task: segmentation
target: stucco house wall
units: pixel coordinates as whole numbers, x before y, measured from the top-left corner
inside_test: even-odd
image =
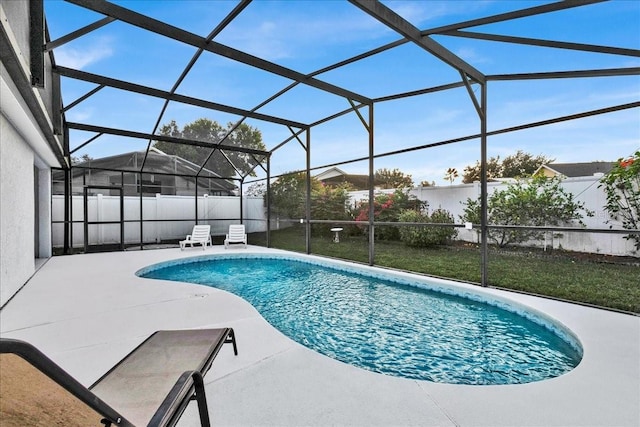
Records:
[[[59,98],[53,94],[59,89],[52,83],[51,61],[45,56],[45,79],[43,87],[30,85],[29,14],[30,2],[2,2],[0,4],[0,48],[1,52],[0,73],[0,307],[4,306],[22,287],[34,273],[41,260],[51,256],[51,167],[61,167],[58,157],[62,146],[59,135],[55,136],[53,114],[60,109],[53,106]]]
[[[2,139],[0,146],[0,284],[0,301],[4,304],[15,292],[33,274],[35,265],[34,256],[35,251],[34,222],[35,211],[34,194],[34,159],[32,150],[3,115],[0,118],[0,132]]]

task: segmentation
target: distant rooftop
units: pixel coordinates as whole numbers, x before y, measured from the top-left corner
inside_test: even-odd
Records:
[[[599,161],[601,162],[577,163],[551,163],[542,165],[534,174],[538,174],[541,172],[548,176],[553,175],[553,176],[562,175],[566,177],[578,177],[593,176],[597,174],[606,174],[615,166],[616,162],[609,162]]]

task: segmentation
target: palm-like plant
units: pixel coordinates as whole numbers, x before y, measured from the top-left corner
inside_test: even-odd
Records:
[[[444,179],[447,180],[452,184],[459,176],[458,172],[456,168],[448,168],[445,174]]]

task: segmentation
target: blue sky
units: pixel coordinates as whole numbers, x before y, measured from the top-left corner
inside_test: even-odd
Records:
[[[401,38],[395,33],[346,1],[254,1],[214,41],[306,74]],[[196,49],[117,21],[55,49],[56,61],[60,65],[169,91]],[[493,130],[640,100],[640,76],[488,83],[488,130]],[[503,157],[521,150],[554,158],[559,162],[613,161],[640,149],[640,109],[632,109],[488,138],[488,155]],[[375,154],[379,154],[479,133],[481,124],[465,88],[375,104]],[[468,31],[640,49],[640,1],[619,0],[533,17],[472,28]],[[318,75],[319,79],[372,98],[460,81],[458,72],[413,44],[409,43],[341,69]],[[436,35],[432,38],[485,74],[496,74],[632,67],[640,67],[640,58],[524,46]],[[205,52],[176,92],[250,110],[289,84],[290,80]],[[151,133],[164,101],[105,88],[67,112],[67,120]],[[459,1],[387,1],[383,2],[420,30],[547,3],[538,1]],[[152,1],[134,0],[114,3],[205,37],[236,5],[235,1],[178,0]],[[456,167],[461,174],[465,166],[474,164],[480,157],[479,140],[377,159],[374,168],[397,168],[413,177],[416,184],[424,180],[441,184],[447,167]],[[311,129],[313,167],[367,156],[368,138],[358,116],[351,114]],[[349,107],[347,100],[302,85],[262,108],[260,112],[309,124]],[[58,0],[44,0],[50,34],[53,40],[103,17],[99,14]],[[75,153],[96,158],[146,148],[146,141],[104,136]],[[204,116],[223,124],[239,119],[235,116],[171,102],[160,123],[176,120],[181,126]],[[305,167],[304,152],[295,140],[273,154],[272,175]],[[265,144],[270,150],[292,134],[285,127],[255,120],[245,122],[261,130]],[[67,105],[96,86],[64,78],[63,99]],[[339,166],[348,173],[367,173],[367,161]],[[70,147],[75,148],[94,134],[72,131]]]

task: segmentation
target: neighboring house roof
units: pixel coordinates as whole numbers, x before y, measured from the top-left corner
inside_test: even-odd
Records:
[[[317,180],[323,181],[327,179],[332,178],[339,176],[345,176],[348,174],[347,173],[340,169],[336,167],[332,167],[314,176]]]
[[[145,151],[136,151],[90,160],[73,165],[72,169],[72,173],[74,177],[84,174],[83,170],[89,168],[95,170],[125,171],[140,172],[144,161],[144,168],[141,172],[151,174],[156,173],[171,174],[183,176],[194,177],[198,174],[198,178],[221,178],[218,174],[200,166],[176,155],[169,155],[151,146],[145,159]],[[232,181],[224,179],[216,179],[214,185],[222,191],[232,192],[236,189],[236,185]]]
[[[76,167],[125,170],[132,171],[140,171],[144,161],[144,168],[143,172],[148,173],[160,172],[173,173],[180,175],[184,175],[195,176],[200,169],[200,166],[176,155],[169,155],[154,147],[150,147],[145,161],[145,151],[139,151],[129,152],[112,156],[93,159],[74,165]],[[220,176],[214,172],[207,169],[202,169],[201,175],[220,178]]]
[[[544,164],[537,169],[534,173],[534,175],[543,174],[547,176],[557,176],[561,175],[567,177],[580,177],[593,176],[597,174],[606,174],[615,166],[616,162],[590,162],[588,163],[554,163]]]
[[[360,175],[348,174],[337,167],[333,167],[313,177],[327,185],[339,185],[345,183],[349,183],[357,190],[368,188],[368,175]]]

